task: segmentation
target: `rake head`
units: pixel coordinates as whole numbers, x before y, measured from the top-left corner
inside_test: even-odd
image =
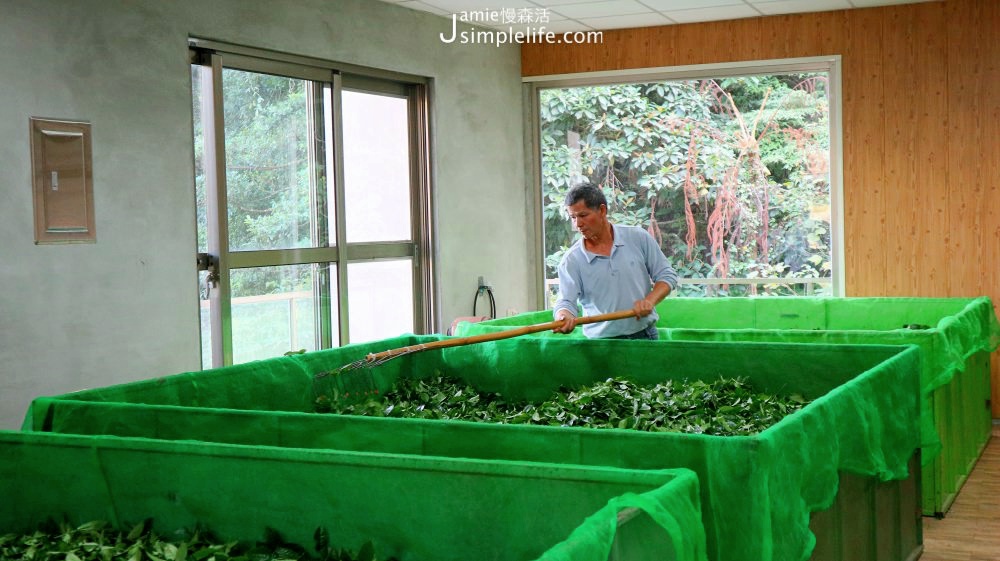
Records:
[[[371,353],[363,358],[342,366],[334,370],[320,372],[314,375],[313,382],[314,405],[317,412],[328,412],[334,402],[349,402],[354,403],[367,400],[379,395],[379,390],[374,377],[373,368],[381,365],[395,358],[421,350],[411,347],[379,353]]]

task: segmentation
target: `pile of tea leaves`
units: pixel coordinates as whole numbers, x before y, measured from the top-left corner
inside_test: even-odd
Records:
[[[324,402],[317,405],[317,411],[340,414],[391,417],[463,420],[480,422],[631,429],[646,431],[675,432],[729,436],[759,433],[809,403],[800,395],[776,396],[757,391],[743,377],[722,378],[709,382],[698,380],[666,381],[652,385],[640,385],[622,378],[613,378],[578,389],[562,388],[540,403],[510,400],[498,393],[481,392],[458,378],[437,377],[423,380],[402,377],[383,397],[354,403]]]
[[[277,531],[269,528],[263,541],[254,543],[244,542],[222,542],[206,531],[182,532],[172,539],[166,539],[151,530],[152,520],[146,519],[127,532],[116,531],[106,521],[95,521],[76,526],[51,521],[40,526],[38,530],[25,534],[0,534],[0,560],[12,559],[46,561],[302,561],[377,561],[372,542],[366,542],[356,553],[340,548],[332,547],[326,529],[318,528],[314,533],[315,551],[311,552],[299,545],[286,542]]]

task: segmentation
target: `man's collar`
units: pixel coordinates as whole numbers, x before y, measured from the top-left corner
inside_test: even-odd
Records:
[[[585,240],[581,237],[577,242],[580,245],[580,249],[583,253],[588,263],[592,262],[596,257],[604,257],[602,255],[592,252],[586,248]],[[624,243],[619,235],[614,234],[615,224],[609,224],[612,230],[612,234],[613,238],[612,243],[612,255],[616,247],[622,247]]]

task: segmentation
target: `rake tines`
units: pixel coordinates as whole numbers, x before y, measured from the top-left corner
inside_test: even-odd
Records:
[[[562,320],[553,322],[521,327],[500,332],[464,337],[448,338],[370,354],[335,370],[316,374],[314,378],[314,394],[318,411],[321,406],[321,400],[326,400],[327,407],[330,400],[337,400],[341,398],[358,398],[377,393],[371,369],[401,356],[432,349],[441,349],[515,337],[526,334],[555,329],[563,325]],[[575,325],[629,318],[635,315],[632,310],[623,310],[615,312],[576,318]]]

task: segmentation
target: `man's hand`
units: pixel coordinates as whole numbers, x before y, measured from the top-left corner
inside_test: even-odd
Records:
[[[641,319],[642,317],[647,316],[653,312],[654,307],[652,303],[645,299],[640,299],[635,302],[633,306],[633,311],[637,319]]]
[[[662,301],[671,291],[670,285],[662,281],[658,281],[654,285],[650,293],[643,299],[636,301],[633,306],[633,311],[637,319],[647,316],[653,312],[655,305]]]
[[[567,334],[571,333],[576,328],[576,318],[566,310],[559,310],[555,321],[561,321],[562,325],[553,329],[553,332]]]

